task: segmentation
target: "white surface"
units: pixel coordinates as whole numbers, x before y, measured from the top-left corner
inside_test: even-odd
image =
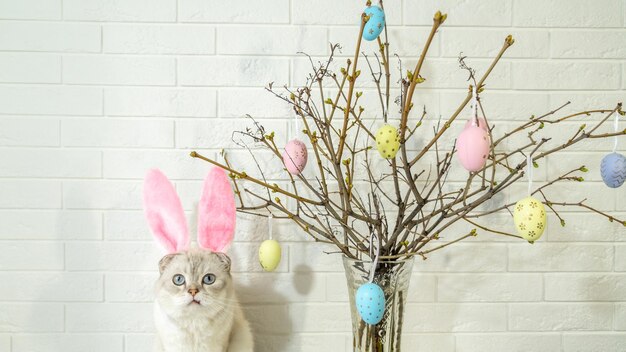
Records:
[[[141,352],[150,351],[152,331],[151,290],[159,257],[141,213],[141,180],[147,167],[160,167],[174,180],[195,228],[194,210],[207,165],[186,156],[195,147],[214,157],[221,146],[232,148],[231,131],[247,125],[240,116],[249,112],[281,136],[287,135],[293,113],[261,88],[270,81],[292,85],[302,83],[309,63],[295,52],[303,50],[321,60],[328,52],[328,41],[341,41],[345,48],[337,62],[352,55],[362,1],[240,0],[0,0],[0,352]],[[408,351],[464,352],[539,351],[617,352],[626,350],[626,245],[626,229],[589,215],[568,214],[568,228],[562,229],[552,217],[546,235],[533,246],[486,235],[435,254],[426,262],[417,261],[407,308],[404,341]],[[461,51],[481,75],[509,32],[517,39],[489,80],[483,100],[492,120],[503,126],[550,110],[570,99],[574,109],[608,107],[626,98],[626,0],[482,0],[478,1],[388,0],[386,4],[392,49],[405,57],[405,65],[414,64],[426,37],[433,13],[440,8],[449,18],[433,43],[423,74],[427,80],[417,93],[416,104],[426,103],[431,116],[448,116],[465,94],[466,74],[458,69],[456,58]],[[325,255],[287,224],[275,224],[276,238],[282,241],[284,258],[276,273],[261,273],[255,250],[266,233],[265,223],[242,218],[231,254],[240,295],[257,335],[258,351],[350,351],[349,312],[340,259]],[[560,188],[555,192],[590,198],[592,203],[626,218],[626,187],[612,191],[602,185],[597,164],[612,147],[612,141],[597,141],[541,163],[553,173],[587,163],[586,183]],[[378,108],[366,73],[360,83],[374,101],[363,105]],[[455,224],[453,231],[468,231],[467,227]],[[538,182],[545,177],[545,170],[537,170]],[[233,152],[233,158],[246,158],[245,153]],[[505,216],[498,223],[514,226]]]

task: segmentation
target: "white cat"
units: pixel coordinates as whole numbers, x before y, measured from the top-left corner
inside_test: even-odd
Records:
[[[167,255],[160,262],[161,275],[156,284],[155,322],[158,333],[157,342],[157,351],[245,352],[252,351],[252,338],[248,324],[236,299],[230,274],[230,260],[225,254],[199,250],[191,250],[183,253]]]
[[[147,174],[144,184],[144,209],[153,234],[167,253],[159,262],[160,276],[155,286],[156,295],[154,316],[157,333],[155,352],[253,352],[253,336],[236,297],[230,272],[231,260],[223,251],[233,240],[235,220],[235,203],[227,176],[221,169],[213,168],[205,180],[198,215],[198,239],[199,249],[189,249],[190,240],[182,206],[171,182],[159,170],[152,170]]]

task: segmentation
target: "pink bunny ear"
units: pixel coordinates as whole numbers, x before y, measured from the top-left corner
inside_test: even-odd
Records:
[[[144,207],[144,212],[154,236],[161,246],[169,253],[174,253],[187,250],[190,242],[186,220],[180,200],[172,184],[160,170],[154,169],[148,172],[144,181],[144,191],[143,195]]]
[[[209,172],[204,182],[201,199],[199,203],[198,224],[198,243],[200,247],[216,252],[223,252],[233,240],[235,227],[236,215],[236,207],[233,192],[226,172],[220,168],[214,167]]]

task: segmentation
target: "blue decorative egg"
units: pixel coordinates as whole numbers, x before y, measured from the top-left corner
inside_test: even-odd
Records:
[[[367,324],[374,325],[378,323],[382,320],[385,308],[385,299],[383,290],[377,284],[371,283],[366,283],[357,289],[356,298],[356,303],[357,309],[361,317]]]
[[[364,11],[365,14],[369,16],[369,20],[367,22],[364,27],[363,34],[363,39],[369,41],[373,41],[380,35],[383,30],[385,26],[385,16],[384,12],[381,7],[375,6],[368,6]]]
[[[605,156],[601,163],[601,175],[604,182],[608,187],[615,188],[622,186],[626,180],[626,157],[623,155],[615,152]]]

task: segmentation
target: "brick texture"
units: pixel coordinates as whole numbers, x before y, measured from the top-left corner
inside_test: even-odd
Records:
[[[153,284],[160,255],[145,222],[142,210],[142,178],[148,168],[160,168],[174,181],[195,236],[197,205],[203,178],[209,166],[187,156],[195,148],[215,158],[224,147],[234,163],[255,174],[250,155],[233,141],[231,133],[251,124],[242,116],[249,113],[282,141],[293,137],[293,110],[263,89],[268,84],[294,86],[305,83],[311,62],[299,52],[307,52],[315,63],[329,54],[329,42],[343,44],[332,65],[334,71],[353,55],[359,13],[366,1],[236,0],[0,0],[0,352],[151,352],[154,334],[152,315]],[[545,236],[533,246],[510,238],[484,234],[415,262],[406,308],[403,350],[449,352],[624,352],[626,343],[626,229],[580,209],[563,208],[566,228],[551,213]],[[416,91],[416,106],[426,106],[430,116],[449,116],[466,94],[468,75],[457,66],[459,54],[482,75],[508,33],[517,40],[488,80],[482,102],[498,132],[571,101],[564,114],[588,108],[611,107],[626,97],[626,0],[447,0],[384,0],[392,50],[403,58],[403,71],[417,63],[436,10],[448,12],[448,19],[435,38],[422,73],[427,81]],[[283,243],[283,259],[275,273],[264,273],[255,254],[268,229],[266,222],[240,213],[235,243],[230,250],[237,291],[255,332],[258,352],[352,351],[349,305],[340,256],[324,254],[331,247],[313,244],[292,223],[274,223],[275,236]],[[592,141],[542,162],[536,173],[537,182],[546,182],[548,175],[587,165],[586,182],[556,186],[548,195],[575,202],[585,198],[602,209],[626,218],[626,186],[611,191],[602,184],[598,163],[612,147],[612,141]],[[367,123],[379,118],[379,102],[365,62],[359,62],[366,78],[359,81]],[[258,155],[270,179],[288,188],[283,168],[266,152]],[[510,216],[505,212],[489,219],[493,225],[513,232]],[[525,191],[523,184],[489,204],[513,201]],[[459,222],[442,235],[442,241],[471,228]],[[454,170],[449,180],[460,187],[467,173]],[[392,83],[399,79],[397,59],[391,58]],[[567,125],[574,129],[594,116],[580,116]],[[376,42],[366,42],[362,48],[372,60]],[[558,140],[560,132],[546,126],[547,136]],[[453,128],[460,128],[470,112],[467,108]],[[421,148],[420,141],[408,146],[410,153]],[[451,145],[456,135],[449,135],[441,143]],[[394,86],[392,99],[401,94]]]

